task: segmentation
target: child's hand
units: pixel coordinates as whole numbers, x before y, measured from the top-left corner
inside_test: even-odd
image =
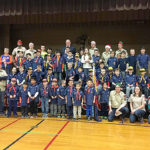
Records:
[[[10,98],[13,98],[12,94],[11,96],[10,94]]]
[[[50,98],[48,102],[51,102]]]

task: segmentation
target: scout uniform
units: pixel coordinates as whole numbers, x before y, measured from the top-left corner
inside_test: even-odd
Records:
[[[82,65],[82,64],[80,60],[76,61],[74,63],[74,69],[76,74],[78,74],[78,68],[83,66]],[[79,53],[76,53],[75,57],[79,57]]]
[[[136,56],[130,56],[127,58],[128,64],[128,66],[132,66],[134,71],[133,73],[136,74],[136,58],[137,60]]]
[[[99,68],[99,64],[100,56],[97,56],[93,55],[92,58],[93,58],[93,62],[95,65],[95,69],[98,69]]]
[[[149,57],[149,55],[145,54],[144,55],[140,54],[137,56],[137,64],[139,68],[140,69],[145,68],[143,69],[148,69]]]
[[[108,66],[107,62],[110,57],[110,52],[107,53],[105,52],[102,53],[102,58],[104,61],[105,66]]]
[[[35,72],[34,70],[33,76],[35,76],[37,84],[40,84],[41,83],[44,76],[45,75],[44,72],[36,70]]]
[[[83,102],[83,97],[84,95],[82,91],[81,90],[77,91],[78,90],[74,89],[73,94],[73,103],[74,101],[73,106],[73,118],[76,119],[77,117],[77,111],[78,113],[78,118],[80,121],[81,117],[81,109],[82,111],[81,105]]]
[[[30,59],[25,59],[27,60],[23,63],[26,73],[28,69],[28,68],[32,68],[33,64],[33,59],[28,60]]]
[[[58,114],[60,117],[62,112],[62,116],[64,119],[65,115],[65,101],[66,91],[66,87],[61,86],[57,89],[58,101]],[[59,97],[59,94],[62,98],[63,96],[63,99]]]
[[[17,103],[19,99],[19,88],[16,84],[14,85],[13,85],[10,83],[7,88],[6,93],[7,95],[9,108],[8,109],[7,117],[10,117],[11,115],[11,111],[13,107],[13,114],[16,118],[17,116]],[[11,81],[12,82],[16,82],[16,78],[12,78]],[[13,98],[9,97],[12,96],[13,96]],[[15,95],[15,99],[14,97]]]
[[[17,84],[23,84],[25,81],[26,77],[26,73],[24,72],[19,72],[16,76],[17,80]]]
[[[117,83],[118,83],[122,84],[123,80],[121,75],[117,76],[115,73],[112,78],[112,83],[115,87]]]
[[[33,77],[33,73],[30,74],[28,71],[25,78],[25,80],[30,86],[31,82],[31,78]],[[29,67],[28,70],[32,70],[32,67]]]
[[[90,119],[92,119],[93,112],[92,108],[94,99],[94,96],[96,96],[96,92],[94,87],[93,86],[91,87],[86,86],[85,89],[84,93],[86,101],[86,115],[88,120],[90,114]]]
[[[25,58],[19,57],[17,59],[16,66],[17,64],[17,68],[18,68],[24,65],[24,62],[27,60]]]
[[[67,69],[66,72],[66,82],[68,83],[70,77],[74,77],[75,76],[75,72],[73,68],[69,69],[71,70]]]
[[[44,78],[47,79],[49,85],[51,86],[52,82],[52,81],[54,77],[53,73],[49,74],[48,72],[46,73]],[[48,67],[48,70],[52,70],[51,66],[49,69]]]
[[[116,69],[118,66],[118,61],[116,57],[110,57],[107,62],[108,66],[109,67],[113,67],[113,69]]]

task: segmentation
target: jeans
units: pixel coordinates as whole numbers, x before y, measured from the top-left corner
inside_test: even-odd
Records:
[[[89,77],[89,68],[84,68],[84,72],[86,79]]]
[[[50,99],[43,97],[41,99],[41,107],[43,115],[45,114],[48,115],[49,109],[49,104],[48,100]]]
[[[121,75],[124,81],[125,77],[125,73],[126,75],[125,71],[121,71]]]
[[[126,90],[126,94],[127,100],[128,100],[130,96],[130,92],[131,90],[133,94],[134,92],[134,88],[136,87],[128,87],[127,85]]]
[[[37,115],[37,102],[34,100],[33,100],[29,103],[30,107],[30,115],[32,116],[34,113],[36,117]]]
[[[68,116],[72,117],[73,115],[73,106],[66,106],[67,110],[67,116]]]
[[[78,118],[81,118],[81,106],[73,106],[73,118],[77,119],[75,118],[77,118],[77,112],[78,114]]]
[[[4,101],[5,91],[0,91],[0,113],[3,114],[4,112]]]
[[[9,105],[7,117],[8,115],[8,117],[11,116],[11,111],[13,107],[13,115],[16,116],[17,116],[17,100],[8,100],[8,105]]]
[[[117,108],[112,108],[112,112],[110,113],[108,117],[108,121],[112,122],[115,118],[115,115]],[[128,108],[127,107],[123,107],[118,111],[122,112],[121,116],[123,117],[121,118],[125,118],[129,112]]]
[[[58,105],[58,115],[61,115],[61,112],[64,117],[65,115],[65,104],[63,105]]]
[[[50,116],[57,116],[57,104],[52,104],[54,103],[50,104]]]
[[[61,72],[55,72],[54,74],[55,78],[57,78],[59,86],[60,84],[61,86],[62,74]]]
[[[130,122],[133,123],[135,122],[137,118],[141,119],[141,117],[142,119],[145,114],[145,111],[140,109],[137,110],[133,113],[135,114],[130,114]]]
[[[28,110],[27,106],[21,106],[21,112],[23,117],[26,117],[28,112]]]
[[[92,105],[86,105],[86,115],[88,118],[90,114],[90,117],[93,117],[93,109]]]
[[[108,115],[108,103],[100,103],[101,105],[101,116],[103,116],[107,117]]]

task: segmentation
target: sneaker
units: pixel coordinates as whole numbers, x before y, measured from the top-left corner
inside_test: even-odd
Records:
[[[109,118],[106,116],[104,116],[104,119],[107,120]]]
[[[140,123],[144,123],[144,121],[143,117],[139,119]]]
[[[21,117],[22,118],[24,118],[23,114]]]
[[[92,116],[91,118],[90,116],[90,120],[93,120]]]
[[[6,118],[9,118],[11,116],[7,115],[6,114]]]
[[[78,118],[79,122],[81,119],[82,118]]]
[[[62,118],[64,119],[65,117],[63,114]]]
[[[67,119],[70,119],[70,116],[67,116]]]
[[[76,118],[73,118],[73,121],[76,121]]]
[[[30,116],[31,120],[33,117],[34,116]]]
[[[46,113],[45,118],[48,118],[48,114],[47,115]]]
[[[19,115],[14,115],[15,118],[19,117],[17,116]]]
[[[61,116],[59,115],[56,117],[61,118]]]
[[[89,116],[86,116],[86,120],[89,120]]]

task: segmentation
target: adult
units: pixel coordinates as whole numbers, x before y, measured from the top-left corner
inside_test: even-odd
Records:
[[[110,57],[110,52],[112,49],[111,50],[111,45],[107,44],[105,47],[105,52],[102,53],[102,58],[104,62],[105,66],[108,66],[107,62]]]
[[[65,43],[65,47],[63,47],[62,51],[62,55],[66,53],[65,51],[67,47],[69,48],[73,55],[75,55],[76,51],[76,50],[71,44],[71,40],[69,39],[67,39]]]
[[[138,119],[141,123],[145,122],[143,120],[143,118],[145,114],[145,104],[146,104],[145,100],[145,96],[143,95],[142,94],[141,89],[140,91],[140,87],[136,86],[138,87],[135,87],[135,89],[134,94],[131,95],[129,99],[131,112],[130,115],[130,122],[133,123]]]
[[[23,44],[24,43],[20,40],[18,40],[17,43],[17,47],[13,49],[12,55],[15,57],[19,57],[19,52],[22,51],[23,53],[24,54],[25,54],[26,48],[22,46]]]
[[[29,44],[29,48],[26,52],[25,50],[25,56],[26,58],[29,53],[30,55],[32,60],[34,58],[34,54],[36,51],[34,48],[34,43],[30,42]]]
[[[124,119],[128,113],[129,112],[127,107],[126,106],[127,102],[126,102],[124,93],[121,90],[121,86],[120,84],[116,84],[115,90],[111,91],[109,99],[109,110],[108,121],[112,122],[115,118],[117,116],[121,116],[122,120],[122,124],[124,121]]]
[[[91,48],[89,50],[90,55],[91,53],[91,58],[94,54],[94,51],[97,50],[96,46],[96,42],[95,41],[91,41]]]
[[[0,62],[0,115],[4,115],[4,101],[5,91],[7,83],[7,78],[8,76],[5,70],[2,69],[2,65]]]
[[[118,50],[116,51],[116,55],[115,55],[118,59],[118,55],[121,55],[122,52],[125,52],[126,54],[126,59],[128,56],[127,49],[126,51],[123,47],[123,42],[121,41],[119,41],[118,46]]]

